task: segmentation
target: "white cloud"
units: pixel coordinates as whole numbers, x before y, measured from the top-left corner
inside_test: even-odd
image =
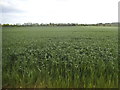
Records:
[[[71,22],[78,23],[88,23],[111,22],[117,22],[118,20],[118,1],[120,0],[5,0],[0,3],[4,6],[9,7],[16,9],[16,12],[10,12],[10,11],[6,14],[7,13],[3,13],[3,23],[19,23],[30,22],[47,23],[51,23],[49,22],[58,23],[73,23]],[[17,10],[19,11],[20,10],[25,12],[17,12]]]

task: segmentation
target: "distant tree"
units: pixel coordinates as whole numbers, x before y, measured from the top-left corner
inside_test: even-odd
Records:
[[[11,26],[8,24],[4,24],[1,26],[6,27]]]

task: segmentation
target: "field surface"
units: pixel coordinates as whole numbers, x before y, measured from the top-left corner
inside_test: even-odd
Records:
[[[2,30],[3,38],[3,43],[2,41],[3,46],[2,51],[3,49],[2,56],[3,60],[2,61],[3,72],[2,79],[3,79],[2,86],[4,87],[27,88],[109,88],[114,88],[118,87],[118,62],[117,58],[118,52],[118,28],[116,27],[103,27],[97,26],[99,27],[88,26],[84,27],[80,26],[52,27],[44,27],[40,26],[42,27],[3,27],[3,32]]]

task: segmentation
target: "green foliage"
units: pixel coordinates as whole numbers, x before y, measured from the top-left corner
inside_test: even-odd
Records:
[[[77,26],[75,27],[4,27],[3,30],[3,87],[13,87],[17,88],[21,87],[28,88],[26,87],[33,88],[46,88],[44,87],[53,88],[105,88],[109,87],[110,88],[114,88],[118,87],[118,63],[117,59],[118,51],[117,44],[118,46],[117,35],[117,28],[115,27],[81,27]]]

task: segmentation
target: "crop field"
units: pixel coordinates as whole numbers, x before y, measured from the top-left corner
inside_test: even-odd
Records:
[[[59,88],[117,88],[118,86],[118,59],[117,61],[118,53],[118,27],[89,26],[53,26],[55,27],[49,26],[43,26],[39,27],[3,27],[3,32],[2,30],[3,38],[2,36],[3,43],[2,41],[3,46],[2,50],[2,84],[3,88]]]

